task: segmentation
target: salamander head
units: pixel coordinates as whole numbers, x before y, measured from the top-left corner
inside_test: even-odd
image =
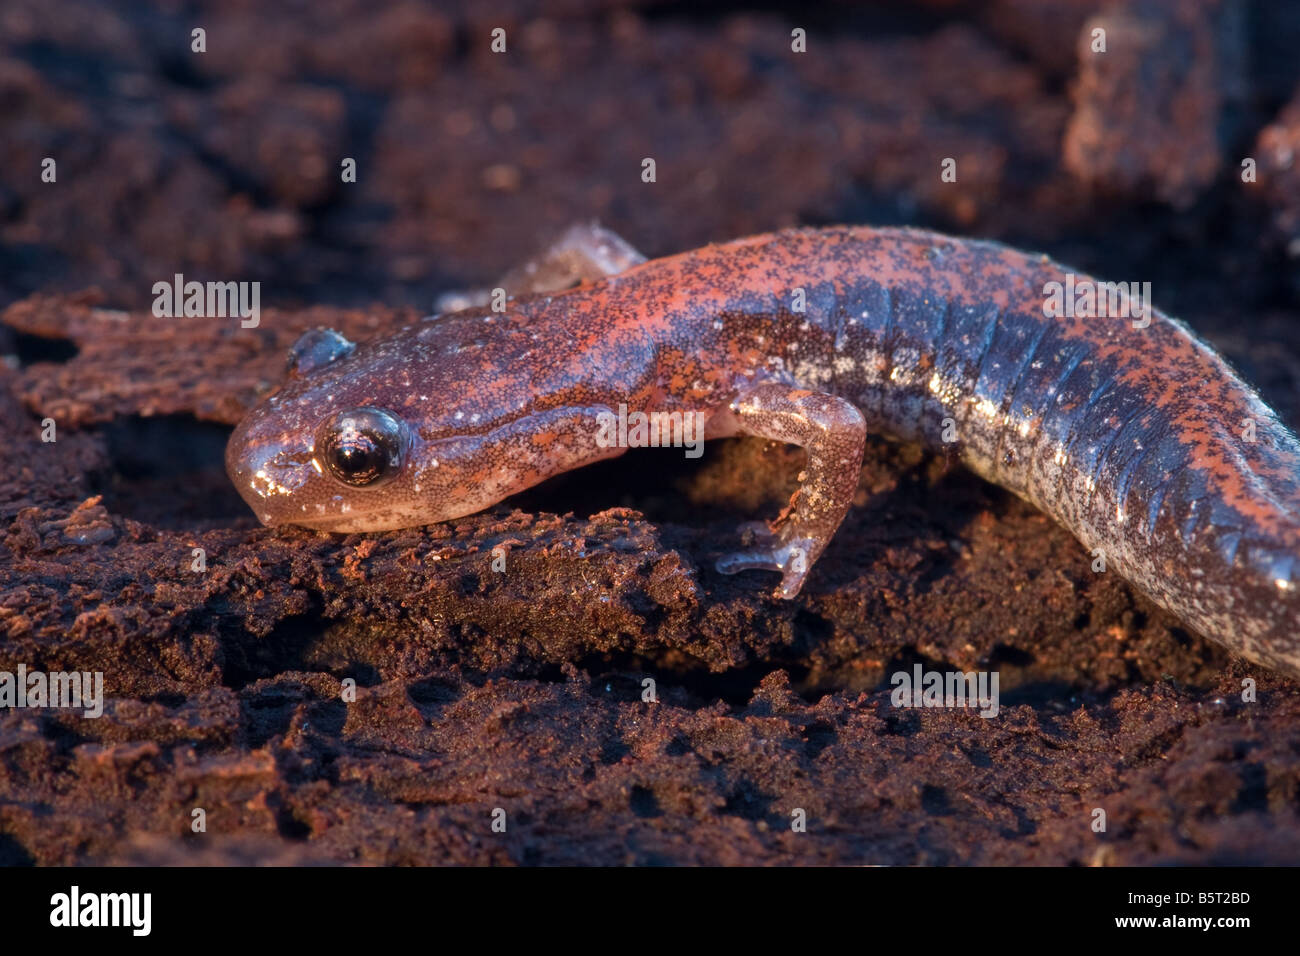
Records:
[[[483,509],[508,494],[484,476],[483,453],[487,431],[509,421],[510,415],[493,415],[463,387],[487,360],[480,351],[475,358],[480,364],[470,369],[462,356],[413,330],[358,349],[337,333],[318,329],[303,336],[289,354],[289,381],[246,416],[230,437],[225,456],[227,472],[242,496],[265,525],[295,524],[327,531],[372,531],[408,527],[462,516]]]

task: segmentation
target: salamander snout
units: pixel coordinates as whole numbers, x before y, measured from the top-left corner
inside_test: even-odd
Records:
[[[383,408],[363,406],[327,413],[317,422],[293,413],[290,405],[271,403],[254,410],[235,430],[227,446],[225,459],[228,474],[239,492],[265,525],[298,524],[330,530],[365,530],[371,514],[378,509],[391,510],[400,492],[416,442],[412,429],[401,417]]]
[[[312,480],[314,449],[311,440],[303,441],[301,433],[288,427],[264,405],[250,413],[237,427],[227,443],[225,461],[227,473],[235,487],[263,524],[276,525],[292,520],[286,512],[290,501],[296,502],[303,493],[308,491]]]

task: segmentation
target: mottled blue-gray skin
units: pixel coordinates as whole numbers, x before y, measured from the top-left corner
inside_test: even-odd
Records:
[[[746,432],[803,445],[810,460],[789,516],[776,531],[719,563],[725,571],[765,568],[782,572],[778,596],[793,597],[840,523],[857,485],[864,435],[871,430],[955,452],[971,470],[1029,500],[1071,531],[1113,571],[1196,630],[1255,661],[1300,675],[1300,610],[1295,571],[1300,548],[1300,441],[1223,360],[1180,323],[1153,309],[1143,329],[1128,318],[1046,317],[1044,289],[1073,271],[1048,259],[998,245],[906,229],[833,228],[768,234],[641,264],[567,291],[512,299],[503,314],[482,307],[437,317],[354,349],[317,344],[318,357],[240,423],[226,454],[231,477],[262,520],[334,531],[381,530],[443,520],[480,510],[555,473],[622,452],[597,442],[599,414],[619,409],[700,414],[709,438]],[[371,486],[346,485],[324,462],[342,420],[357,438],[353,409],[378,409],[394,440],[391,472]]]

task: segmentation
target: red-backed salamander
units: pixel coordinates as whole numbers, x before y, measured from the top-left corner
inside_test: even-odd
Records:
[[[1295,563],[1300,552],[1300,441],[1217,353],[1176,320],[1149,309],[1147,325],[1122,317],[1047,316],[1047,291],[1071,272],[1043,255],[911,229],[833,228],[782,231],[648,261],[612,234],[593,226],[572,229],[550,252],[503,278],[497,310],[474,304],[358,346],[327,330],[308,332],[291,351],[289,380],[241,422],[227,446],[227,467],[233,482],[263,522],[342,532],[377,531],[446,520],[476,512],[552,475],[625,451],[598,440],[601,419],[620,409],[700,414],[706,439],[745,433],[803,446],[808,464],[783,524],[717,564],[724,573],[760,567],[782,573],[777,597],[793,598],[844,517],[858,483],[867,430],[956,452],[967,467],[1046,511],[1150,598],[1196,630],[1250,659],[1300,675],[1300,600]]]

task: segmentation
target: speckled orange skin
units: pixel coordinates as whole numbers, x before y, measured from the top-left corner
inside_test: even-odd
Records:
[[[1197,630],[1255,661],[1300,674],[1300,607],[1294,570],[1300,550],[1300,442],[1221,358],[1177,321],[1153,311],[1149,328],[1134,328],[1127,318],[1045,318],[1043,287],[1072,271],[1049,260],[994,244],[905,229],[831,228],[764,235],[656,260],[563,293],[512,300],[504,313],[475,309],[426,320],[288,383],[238,426],[226,454],[231,477],[262,520],[339,531],[387,529],[447,519],[476,511],[555,473],[622,452],[595,443],[600,410],[693,411],[706,415],[708,437],[747,432],[792,440],[809,447],[810,467],[794,534],[776,540],[800,545],[811,565],[839,524],[857,479],[865,428],[956,451],[968,467],[1044,509],[1153,600]],[[413,442],[401,475],[375,490],[346,488],[311,466],[319,423],[339,410],[359,406],[385,407],[410,423]],[[760,566],[784,569],[782,596],[792,596],[803,582],[784,559],[766,563],[741,553],[727,570]],[[804,291],[806,311],[792,311],[797,288]],[[1254,442],[1244,439],[1247,419],[1254,421]]]

